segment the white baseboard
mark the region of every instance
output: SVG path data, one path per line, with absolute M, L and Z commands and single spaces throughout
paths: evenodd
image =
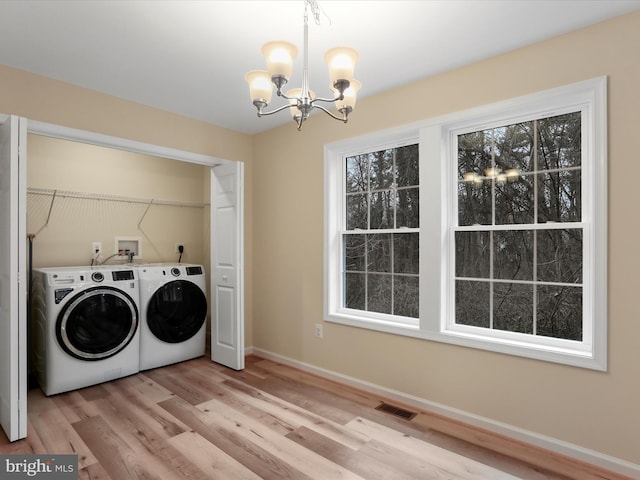
M 433 402 L 408 394 L 302 362 L 265 350 L 254 347 L 248 347 L 244 350 L 247 355 L 251 354 L 302 370 L 316 375 L 352 386 L 356 388 L 380 395 L 387 399 L 393 399 L 408 405 L 431 412 L 498 434 L 544 449 L 633 478 L 640 478 L 640 465 L 566 442 L 457 409 Z

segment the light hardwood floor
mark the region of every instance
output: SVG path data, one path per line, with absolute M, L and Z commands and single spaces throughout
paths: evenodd
M 499 480 L 504 479 L 619 479 L 623 478 L 572 460 L 422 412 L 410 420 L 377 410 L 382 398 L 271 361 L 252 356 L 247 358 L 246 370 L 238 372 L 214 364 L 205 357 L 145 372 L 104 384 L 46 398 L 38 388 L 29 391 L 28 438 L 11 444 L 0 433 L 0 453 L 78 453 L 79 479 L 136 479 L 213 479 L 230 480 L 253 479 L 382 479 L 386 480 L 415 479 Z

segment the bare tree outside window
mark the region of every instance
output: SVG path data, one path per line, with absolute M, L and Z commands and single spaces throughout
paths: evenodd
M 343 234 L 344 270 L 344 307 L 371 312 L 417 318 L 419 309 L 419 220 L 418 145 L 416 144 L 347 157 L 345 164 L 345 230 Z
M 458 135 L 458 224 L 455 230 L 455 299 L 457 324 L 572 340 L 582 340 L 582 300 L 583 230 L 578 223 L 582 221 L 581 194 L 581 112 L 565 114 Z

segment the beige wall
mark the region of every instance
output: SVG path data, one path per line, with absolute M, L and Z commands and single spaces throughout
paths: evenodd
M 636 13 L 420 82 L 398 90 L 360 101 L 348 126 L 322 117 L 311 118 L 300 133 L 291 125 L 252 137 L 10 68 L 0 66 L 0 112 L 139 141 L 245 162 L 246 188 L 246 343 L 281 355 L 568 442 L 639 464 L 638 433 L 640 429 L 640 347 L 635 278 L 640 267 L 636 236 L 640 231 L 640 217 L 632 212 L 639 200 L 634 180 L 640 125 L 638 109 L 640 14 Z M 313 338 L 313 324 L 322 322 L 322 298 L 323 144 L 593 77 L 607 74 L 609 81 L 609 371 L 604 373 L 325 323 L 324 340 Z
M 126 257 L 108 258 L 116 252 L 115 237 L 136 237 L 140 239 L 141 249 L 135 262 L 177 262 L 179 256 L 175 252 L 175 243 L 182 243 L 185 248 L 182 258 L 183 263 L 205 264 L 209 246 L 205 243 L 204 226 L 209 224 L 204 192 L 208 189 L 209 167 L 36 135 L 28 135 L 27 187 L 27 233 L 37 234 L 33 242 L 33 267 L 53 266 L 86 265 L 91 264 L 92 242 L 102 242 L 103 252 L 101 260 L 113 264 L 127 262 Z M 148 199 L 176 203 L 176 205 L 142 203 Z M 54 190 L 59 194 L 55 197 L 41 194 L 41 189 Z M 130 199 L 132 201 L 112 200 L 108 198 Z
M 359 102 L 348 126 L 322 116 L 312 117 L 299 133 L 292 124 L 255 136 L 255 174 L 253 222 L 254 269 L 254 346 L 280 355 L 545 435 L 640 465 L 640 338 L 636 298 L 640 258 L 636 244 L 640 230 L 640 216 L 633 211 L 640 202 L 634 174 L 638 160 L 640 123 L 638 91 L 640 84 L 640 13 L 635 13 L 563 36 Z M 323 340 L 313 337 L 315 323 L 323 323 L 323 144 L 603 75 L 609 76 L 609 149 L 609 369 L 606 373 L 325 323 Z
M 0 113 L 19 115 L 30 119 L 225 159 L 245 162 L 245 231 L 251 233 L 252 137 L 198 121 L 0 65 Z M 99 173 L 95 169 L 89 172 L 90 159 L 86 162 L 75 162 L 75 167 L 87 169 L 79 176 L 66 171 L 73 159 L 56 159 L 66 166 L 58 170 L 37 168 L 38 162 L 46 162 L 48 157 L 42 141 L 31 134 L 27 149 L 34 154 L 34 164 L 28 172 L 29 187 L 52 188 L 54 183 L 61 189 L 144 197 L 158 195 L 167 200 L 176 199 L 169 196 L 167 182 L 180 172 L 176 162 L 150 158 L 137 157 L 141 165 L 147 164 L 162 165 L 161 171 L 149 173 L 156 178 L 140 185 L 136 185 L 117 175 L 104 170 L 107 164 L 100 162 Z M 35 263 L 40 266 L 79 262 L 84 264 L 87 238 L 81 224 L 73 224 L 73 208 L 86 209 L 86 202 L 55 203 L 55 215 L 67 215 L 66 224 L 52 214 L 52 221 L 34 242 Z M 171 253 L 166 245 L 167 241 L 173 244 L 174 240 L 158 240 L 162 230 L 162 216 L 154 219 L 155 212 L 150 212 L 150 217 L 143 222 L 143 228 L 148 231 L 156 244 L 148 244 L 142 251 L 150 259 L 165 260 Z M 251 235 L 245 239 L 245 341 L 249 346 L 252 342 L 252 254 Z M 187 180 L 180 188 L 181 201 L 209 201 L 208 175 L 204 175 L 202 181 L 193 187 L 192 193 L 187 196 Z M 74 225 L 81 253 L 67 257 L 65 234 L 64 227 Z M 199 240 L 193 237 L 195 247 L 208 263 L 208 217 L 202 221 L 203 232 Z M 41 208 L 34 205 L 40 201 L 31 196 L 29 229 L 40 229 L 42 217 Z M 130 205 L 125 218 L 133 218 L 139 212 Z M 123 226 L 129 232 L 133 232 L 134 227 L 130 221 Z M 112 249 L 106 236 L 102 248 Z M 43 179 L 45 170 L 50 173 L 51 178 Z M 196 262 L 198 257 L 189 257 L 184 259 Z M 87 146 L 76 145 L 78 152 Z M 138 235 L 134 233 L 118 233 L 118 235 Z M 146 175 L 138 171 L 136 178 Z M 108 229 L 110 237 L 114 233 L 114 229 Z

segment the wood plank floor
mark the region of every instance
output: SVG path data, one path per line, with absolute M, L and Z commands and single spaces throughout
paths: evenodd
M 431 479 L 484 480 L 523 479 L 540 480 L 620 478 L 554 457 L 531 455 L 538 466 L 520 460 L 527 451 L 526 445 L 502 441 L 500 450 L 514 451 L 513 457 L 481 446 L 496 440 L 424 412 L 409 420 L 377 410 L 381 398 L 268 360 L 247 357 L 246 369 L 238 372 L 214 364 L 205 357 L 141 373 L 111 382 L 46 398 L 38 388 L 29 391 L 28 438 L 11 444 L 0 433 L 0 453 L 78 453 L 79 478 L 96 480 L 157 479 L 219 479 L 223 480 L 250 479 L 385 479 Z M 464 440 L 442 432 L 459 433 Z

